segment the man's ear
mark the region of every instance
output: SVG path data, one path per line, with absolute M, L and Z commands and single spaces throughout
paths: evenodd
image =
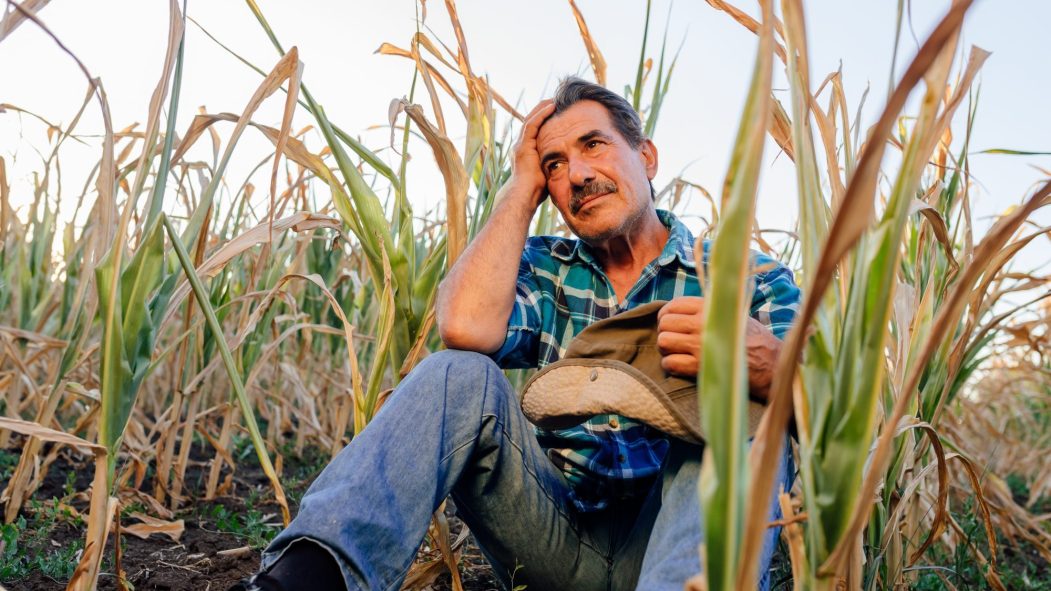
M 646 169 L 647 177 L 651 180 L 655 178 L 658 168 L 658 152 L 654 143 L 649 138 L 645 138 L 639 147 L 640 156 Z

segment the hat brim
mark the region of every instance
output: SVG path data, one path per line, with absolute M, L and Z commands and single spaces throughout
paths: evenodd
M 561 360 L 542 369 L 524 387 L 522 397 L 522 409 L 527 418 L 539 427 L 550 430 L 566 429 L 580 424 L 594 416 L 604 414 L 615 414 L 635 419 L 672 436 L 695 443 L 703 443 L 705 439 L 695 383 L 669 390 L 664 388 L 638 369 L 624 362 L 610 359 L 573 358 Z M 748 434 L 754 435 L 765 407 L 753 401 L 748 402 Z

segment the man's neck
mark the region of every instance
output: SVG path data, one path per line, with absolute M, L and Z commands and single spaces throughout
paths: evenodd
M 596 244 L 589 245 L 598 263 L 611 279 L 618 277 L 623 283 L 627 278 L 632 285 L 638 278 L 643 268 L 659 256 L 666 244 L 670 233 L 668 228 L 661 222 L 654 209 L 650 209 L 641 219 L 639 223 L 627 233 Z M 618 294 L 622 297 L 627 294 Z

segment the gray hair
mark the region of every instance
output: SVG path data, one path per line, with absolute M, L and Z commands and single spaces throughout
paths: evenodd
M 564 78 L 561 82 L 554 93 L 555 115 L 562 113 L 577 102 L 589 100 L 599 103 L 605 108 L 617 130 L 633 149 L 637 149 L 646 138 L 643 132 L 640 116 L 629 102 L 619 95 L 600 85 L 589 82 L 574 76 Z

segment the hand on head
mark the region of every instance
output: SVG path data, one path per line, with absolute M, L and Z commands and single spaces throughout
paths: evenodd
M 540 158 L 537 147 L 537 138 L 541 125 L 554 113 L 555 107 L 553 99 L 544 99 L 526 116 L 520 136 L 513 149 L 512 164 L 512 175 L 505 186 L 508 190 L 515 188 L 513 194 L 529 196 L 534 200 L 534 206 L 538 207 L 547 196 L 546 179 L 540 165 Z

